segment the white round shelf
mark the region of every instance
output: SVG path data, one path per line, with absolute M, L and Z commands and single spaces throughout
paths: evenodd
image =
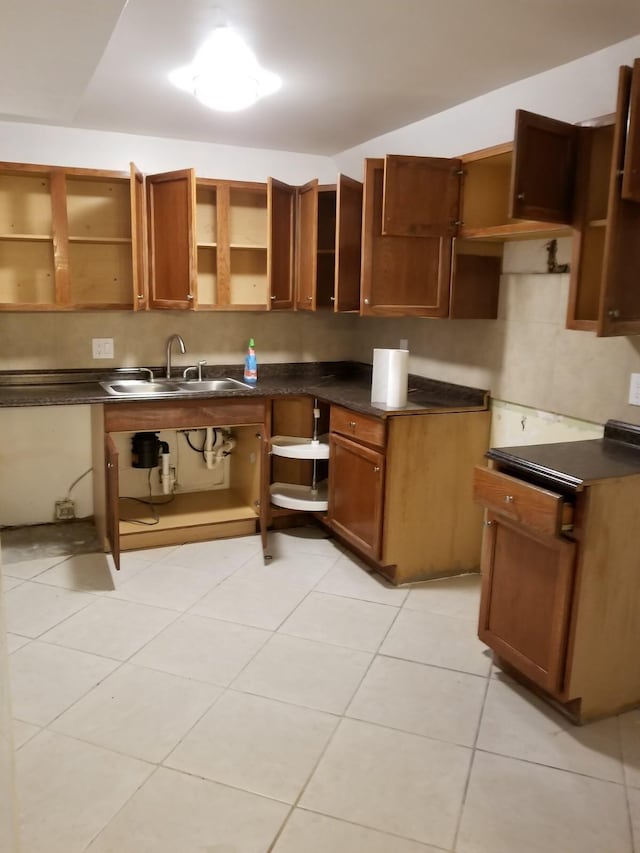
M 323 511 L 328 509 L 328 484 L 326 480 L 317 484 L 317 490 L 313 492 L 310 486 L 285 483 L 274 483 L 270 486 L 271 502 L 275 505 L 284 508 L 305 511 Z
M 328 435 L 324 434 L 315 441 L 311 438 L 307 438 L 288 436 L 274 436 L 271 440 L 271 451 L 273 455 L 290 458 L 305 459 L 329 459 L 329 444 Z

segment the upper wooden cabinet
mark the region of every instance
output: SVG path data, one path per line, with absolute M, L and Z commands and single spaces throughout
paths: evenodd
M 294 239 L 295 189 L 271 178 L 267 184 L 196 178 L 193 169 L 147 177 L 147 195 L 149 226 L 150 305 L 154 308 L 191 308 L 197 310 L 267 310 L 293 307 Z
M 298 310 L 312 310 L 328 309 L 338 312 L 358 312 L 360 303 L 360 263 L 362 220 L 362 183 L 340 174 L 336 185 L 322 186 L 316 179 L 298 189 L 297 273 L 296 306 Z
M 571 125 L 523 112 L 517 113 L 516 138 L 521 158 L 531 165 L 533 178 L 529 184 L 515 182 L 518 196 L 513 203 L 534 204 L 538 217 L 572 224 L 574 235 L 567 323 L 567 328 L 593 331 L 602 336 L 640 334 L 640 290 L 637 285 L 640 274 L 640 119 L 640 63 L 636 60 L 633 68 L 621 66 L 615 117 L 583 126 Z
M 25 164 L 1 163 L 0 171 L 0 310 L 67 310 L 129 308 L 145 308 L 146 298 L 143 245 L 144 239 L 143 178 L 132 163 L 130 173 Z

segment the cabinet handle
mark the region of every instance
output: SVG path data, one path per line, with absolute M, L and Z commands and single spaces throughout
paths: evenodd
M 271 295 L 270 298 L 271 301 L 275 301 L 276 299 L 276 295 Z
M 518 193 L 517 195 L 517 199 L 522 201 L 523 200 L 525 199 L 525 193 Z
M 311 296 L 307 296 L 307 300 L 308 302 L 312 302 L 312 296 L 310 295 Z
M 138 300 L 143 300 L 144 298 L 144 294 L 138 294 L 137 296 Z
M 513 503 L 514 501 L 514 497 L 511 495 L 506 495 L 504 498 L 504 502 L 509 503 Z
M 330 299 L 330 300 L 332 303 L 335 302 L 335 296 L 331 296 Z
M 370 303 L 370 302 L 369 298 L 366 298 L 363 300 L 365 305 L 369 305 Z
M 107 463 L 107 468 L 110 469 L 112 469 L 114 466 L 114 464 L 110 462 Z
M 376 473 L 378 473 L 380 470 L 380 466 L 377 466 L 377 465 L 373 467 L 373 471 Z
M 194 298 L 193 294 L 189 293 L 186 298 L 190 301 L 194 299 Z
M 607 313 L 608 317 L 611 319 L 617 319 L 620 317 L 620 313 L 618 309 L 610 309 Z
M 487 527 L 493 526 L 494 522 L 489 520 L 484 522 L 484 525 Z
M 353 431 L 356 427 L 356 422 L 354 421 L 350 421 L 349 420 L 348 425 Z

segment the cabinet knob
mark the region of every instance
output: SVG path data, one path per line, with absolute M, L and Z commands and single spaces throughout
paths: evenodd
M 525 198 L 525 194 L 523 193 L 518 193 L 517 195 L 517 199 L 521 201 L 523 201 Z
M 505 495 L 504 500 L 504 502 L 509 503 L 513 503 L 514 501 L 514 497 L 511 495 Z
M 350 421 L 349 420 L 348 425 L 353 431 L 356 427 L 356 422 L 354 421 Z
M 370 304 L 370 300 L 367 298 L 366 298 L 363 300 L 365 305 L 369 305 Z
M 138 300 L 143 300 L 144 298 L 144 294 L 138 294 L 137 297 Z
M 494 522 L 490 520 L 484 522 L 484 525 L 487 527 L 493 526 Z
M 114 464 L 112 462 L 108 462 L 107 464 L 107 468 L 109 469 L 113 469 L 114 468 Z
M 190 301 L 194 299 L 194 298 L 193 294 L 189 293 L 186 298 Z
M 271 301 L 275 301 L 276 299 L 276 295 L 271 295 L 270 298 Z
M 335 301 L 335 296 L 331 296 L 330 299 L 330 300 L 333 304 Z
M 380 470 L 380 466 L 377 466 L 377 465 L 373 467 L 373 471 L 376 473 L 378 473 Z
M 608 317 L 611 319 L 617 319 L 620 317 L 620 313 L 618 309 L 610 309 L 607 313 Z

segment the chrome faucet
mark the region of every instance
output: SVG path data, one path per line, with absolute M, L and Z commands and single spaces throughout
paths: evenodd
M 186 352 L 186 347 L 183 338 L 178 334 L 174 334 L 167 340 L 166 359 L 166 378 L 171 379 L 171 350 L 173 342 L 177 342 L 179 345 L 181 354 Z

